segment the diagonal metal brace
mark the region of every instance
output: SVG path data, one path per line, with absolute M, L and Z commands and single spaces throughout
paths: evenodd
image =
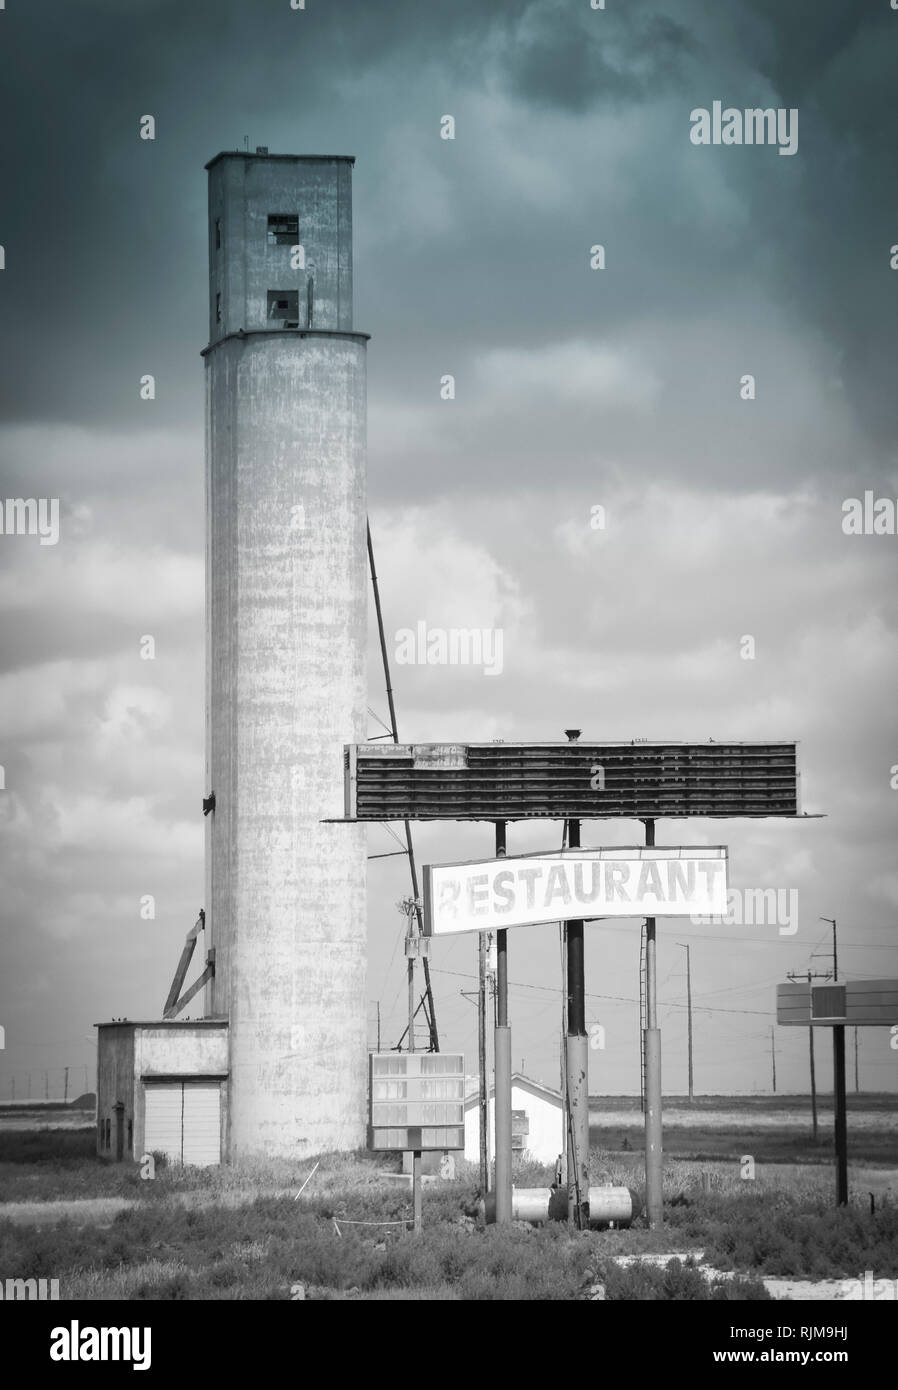
M 192 929 L 188 932 L 179 962 L 163 1010 L 163 1018 L 172 1017 L 179 1011 L 179 1007 L 176 1003 L 194 952 L 198 933 L 204 929 L 205 923 L 205 911 L 201 908 L 197 921 Z
M 210 962 L 202 973 L 190 988 L 179 998 L 170 1011 L 165 1014 L 166 1019 L 176 1017 L 206 983 L 214 976 L 214 962 L 210 960 Z

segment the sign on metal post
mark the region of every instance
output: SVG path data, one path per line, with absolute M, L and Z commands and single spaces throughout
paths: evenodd
M 437 936 L 470 931 L 493 931 L 511 927 L 571 919 L 719 915 L 727 913 L 727 849 L 721 846 L 681 847 L 633 847 L 582 849 L 454 864 L 424 866 L 424 935 Z
M 777 986 L 777 1023 L 784 1026 L 827 1027 L 832 1030 L 834 1049 L 834 1134 L 835 1140 L 837 1205 L 848 1205 L 847 1107 L 845 1064 L 845 1026 L 895 1026 L 898 1022 L 898 978 L 868 980 L 855 980 L 814 985 L 811 981 L 783 983 Z
M 898 979 L 856 980 L 814 986 L 809 981 L 777 985 L 777 1022 L 781 1025 L 833 1027 L 842 1026 L 890 1026 L 898 1023 Z
M 390 1053 L 370 1053 L 368 1148 L 376 1151 L 413 1152 L 464 1150 L 464 1055 L 443 1053 Z
M 572 728 L 566 742 L 397 744 L 361 743 L 344 745 L 344 822 L 492 821 L 498 829 L 509 822 L 539 819 L 567 822 L 570 854 L 540 855 L 476 865 L 431 866 L 425 888 L 429 934 L 497 930 L 504 946 L 506 926 L 563 920 L 570 924 L 569 941 L 582 953 L 582 921 L 614 916 L 647 918 L 647 994 L 650 1024 L 646 1029 L 646 1090 L 658 1100 L 646 1112 L 647 1154 L 651 1124 L 660 1157 L 660 1033 L 655 1022 L 654 920 L 666 916 L 726 916 L 726 851 L 716 848 L 628 858 L 617 849 L 608 865 L 597 852 L 578 850 L 580 821 L 629 818 L 645 822 L 647 848 L 653 847 L 657 819 L 800 817 L 797 747 L 795 741 L 705 742 L 670 741 L 584 742 Z M 661 1213 L 661 1167 L 646 1165 L 647 1211 Z M 411 1148 L 408 1132 L 391 1142 L 381 1138 L 379 1147 Z M 704 866 L 695 860 L 691 898 L 688 853 L 704 856 Z M 582 969 L 575 993 L 582 1004 Z

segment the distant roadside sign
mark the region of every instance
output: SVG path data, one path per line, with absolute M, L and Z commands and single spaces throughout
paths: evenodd
M 660 916 L 727 915 L 727 851 L 725 847 L 649 847 L 637 846 L 578 850 L 424 867 L 424 933 L 435 936 L 470 931 L 484 931 L 570 919 Z
M 843 1026 L 890 1026 L 898 1023 L 898 978 L 830 983 L 816 986 L 809 982 L 784 983 L 777 986 L 777 1022 L 782 1025 L 834 1027 Z
M 375 1151 L 439 1151 L 464 1149 L 464 1120 L 465 1076 L 463 1055 L 443 1053 L 391 1053 L 370 1053 L 369 1070 L 369 1111 L 368 1148 Z

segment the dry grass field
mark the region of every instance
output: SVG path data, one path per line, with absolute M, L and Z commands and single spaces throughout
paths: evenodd
M 21 1114 L 0 1115 L 0 1278 L 59 1278 L 62 1299 L 583 1299 L 600 1287 L 606 1300 L 767 1298 L 761 1278 L 844 1280 L 872 1270 L 877 1279 L 898 1277 L 898 1131 L 893 1097 L 859 1097 L 849 1116 L 851 1202 L 847 1210 L 835 1209 L 830 1116 L 824 1110 L 816 1146 L 800 1100 L 722 1097 L 665 1104 L 665 1229 L 649 1232 L 640 1217 L 631 1228 L 570 1236 L 566 1227 L 479 1229 L 476 1219 L 477 1172 L 461 1161 L 456 1182 L 435 1182 L 424 1189 L 424 1234 L 410 1234 L 411 1201 L 407 1185 L 383 1175 L 385 1164 L 366 1155 L 325 1155 L 302 1197 L 296 1199 L 312 1161 L 254 1163 L 251 1167 L 202 1170 L 157 1165 L 154 1179 L 142 1180 L 137 1166 L 96 1160 L 93 1128 L 68 1113 L 24 1127 Z M 643 1184 L 639 1104 L 593 1098 L 591 1180 L 627 1185 L 640 1197 Z M 515 1177 L 521 1187 L 549 1185 L 551 1170 L 526 1162 Z M 755 1159 L 755 1179 L 741 1178 L 739 1158 L 748 1153 Z M 729 1276 L 709 1279 L 689 1264 L 689 1257 Z M 665 1268 L 645 1259 L 673 1252 L 681 1259 Z

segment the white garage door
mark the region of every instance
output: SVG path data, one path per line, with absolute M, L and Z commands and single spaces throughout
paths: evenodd
M 182 1157 L 182 1111 L 183 1084 L 154 1084 L 145 1086 L 145 1150 L 150 1153 L 163 1153 L 172 1161 L 180 1162 Z
M 183 1163 L 203 1166 L 219 1165 L 221 1159 L 220 1148 L 220 1088 L 218 1084 L 184 1083 L 183 1136 Z
M 220 1163 L 220 1087 L 218 1083 L 178 1082 L 145 1085 L 145 1151 L 164 1153 L 171 1161 L 210 1167 Z

